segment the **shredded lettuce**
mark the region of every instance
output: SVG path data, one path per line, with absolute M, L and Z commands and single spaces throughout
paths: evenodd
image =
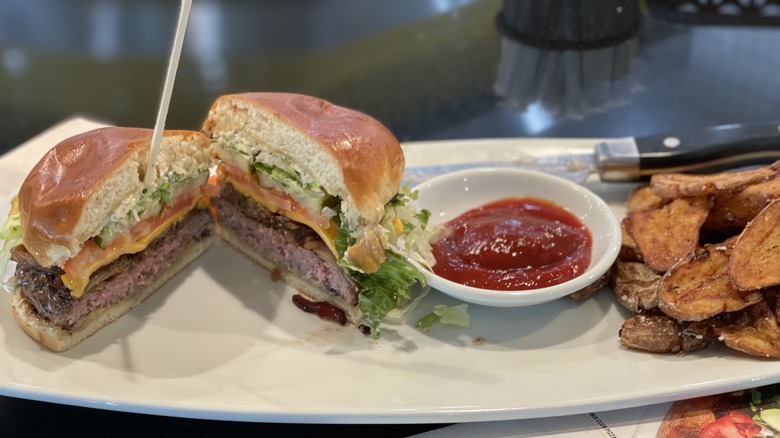
M 20 244 L 22 237 L 22 233 L 20 215 L 18 213 L 9 215 L 5 223 L 0 230 L 0 237 L 3 241 L 3 245 L 0 249 L 0 277 L 4 276 L 8 264 L 11 256 L 11 249 Z
M 289 194 L 298 202 L 315 212 L 320 212 L 325 208 L 331 209 L 338 206 L 338 199 L 334 196 L 327 194 L 323 188 L 315 182 L 304 183 L 300 173 L 288 166 L 282 167 L 261 162 L 254 159 L 252 168 L 257 175 L 259 183 L 263 186 L 277 188 Z
M 410 189 L 408 185 L 404 185 L 400 191 L 385 207 L 385 213 L 380 225 L 380 236 L 386 248 L 390 248 L 429 269 L 435 264 L 435 259 L 429 242 L 432 236 L 432 231 L 426 226 L 431 213 L 424 209 L 417 210 L 411 203 L 417 196 L 417 192 Z
M 153 190 L 146 188 L 141 191 L 140 196 L 129 198 L 125 207 L 119 207 L 94 239 L 102 247 L 107 246 L 134 224 L 145 218 L 160 214 L 165 205 L 171 206 L 175 197 L 205 183 L 210 175 L 207 168 L 193 175 L 171 172 L 162 184 Z
M 344 216 L 340 214 L 333 218 L 339 226 L 338 233 L 334 241 L 335 246 L 336 250 L 341 258 L 348 248 L 357 241 L 351 236 L 350 231 L 346 224 L 346 220 L 342 217 Z
M 288 159 L 281 155 L 267 152 L 257 145 L 251 143 L 234 132 L 225 134 L 216 142 L 220 145 L 217 149 L 217 154 L 222 160 L 230 162 L 257 178 L 258 183 L 264 187 L 275 188 L 287 193 L 299 203 L 314 211 L 329 217 L 339 202 L 338 198 L 327 193 L 313 175 L 302 174 Z
M 467 312 L 468 307 L 466 303 L 454 306 L 436 305 L 432 312 L 426 315 L 419 320 L 416 325 L 418 328 L 427 329 L 433 325 L 439 323 L 459 326 L 462 327 L 469 327 L 470 323 L 470 318 Z
M 166 205 L 171 206 L 173 204 L 171 190 L 171 181 L 166 181 L 157 189 L 156 194 L 162 202 L 163 201 Z
M 268 175 L 271 179 L 280 183 L 285 187 L 292 186 L 299 186 L 303 188 L 308 188 L 313 189 L 317 187 L 305 187 L 299 173 L 292 169 L 283 169 L 277 166 L 269 165 L 258 161 L 254 161 L 253 165 L 255 172 Z
M 235 139 L 235 132 L 231 137 L 225 140 L 225 141 L 217 151 L 219 158 L 233 163 L 241 168 L 246 172 L 250 172 L 252 167 L 253 159 L 251 151 L 246 149 L 246 145 L 242 148 L 236 138 Z
M 426 209 L 422 209 L 419 213 L 415 214 L 415 216 L 418 220 L 424 229 L 425 228 L 427 227 L 428 221 L 431 215 L 430 211 Z

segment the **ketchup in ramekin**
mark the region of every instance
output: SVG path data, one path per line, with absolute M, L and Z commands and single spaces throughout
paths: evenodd
M 592 236 L 586 226 L 572 213 L 559 205 L 544 199 L 528 197 L 498 200 L 468 211 L 445 224 L 431 243 L 436 262 L 433 268 L 434 273 L 455 282 L 473 287 L 494 290 L 529 290 L 560 284 L 578 276 L 588 269 L 591 259 Z

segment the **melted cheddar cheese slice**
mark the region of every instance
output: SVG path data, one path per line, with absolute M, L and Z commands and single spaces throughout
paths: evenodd
M 100 268 L 107 265 L 125 254 L 131 254 L 139 252 L 146 248 L 154 239 L 180 220 L 198 204 L 199 200 L 197 196 L 189 196 L 185 199 L 176 202 L 173 208 L 164 211 L 160 217 L 146 223 L 140 223 L 125 235 L 118 238 L 106 248 L 101 248 L 91 240 L 86 242 L 79 254 L 65 264 L 65 273 L 61 277 L 63 282 L 70 290 L 73 297 L 78 298 L 82 296 L 90 280 L 90 276 Z

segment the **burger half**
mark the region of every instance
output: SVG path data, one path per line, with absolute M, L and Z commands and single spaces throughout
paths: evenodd
M 427 212 L 417 212 L 409 204 L 411 193 L 400 187 L 405 163 L 403 152 L 397 140 L 385 126 L 367 115 L 308 96 L 284 93 L 249 93 L 221 96 L 213 105 L 202 129 L 211 140 L 219 160 L 217 175 L 220 191 L 212 200 L 222 238 L 301 292 L 293 298 L 298 306 L 328 319 L 370 328 L 378 336 L 378 325 L 390 311 L 409 302 L 411 285 L 424 282 L 424 278 L 410 259 L 426 265 L 433 264 L 426 228 Z
M 141 302 L 208 247 L 214 235 L 214 223 L 201 189 L 208 181 L 211 157 L 208 139 L 198 131 L 165 131 L 149 183 L 145 182 L 152 130 L 131 128 L 110 127 L 92 131 L 67 139 L 51 149 L 33 169 L 21 186 L 1 235 L 5 241 L 0 262 L 1 275 L 10 256 L 16 262 L 15 279 L 19 290 L 13 298 L 13 315 L 24 331 L 51 350 L 62 351 L 73 347 Z

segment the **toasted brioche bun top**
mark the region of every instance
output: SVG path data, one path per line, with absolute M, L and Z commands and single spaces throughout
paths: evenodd
M 83 242 L 98 234 L 110 216 L 130 197 L 136 196 L 143 190 L 148 155 L 153 131 L 149 129 L 109 127 L 91 131 L 66 139 L 52 148 L 36 165 L 22 184 L 17 198 L 23 235 L 21 242 L 43 267 L 59 266 L 78 253 Z M 193 162 L 205 162 L 209 161 L 208 140 L 202 133 L 192 131 L 165 131 L 156 163 L 152 186 L 157 187 L 160 179 L 170 171 L 190 166 Z
M 385 205 L 399 190 L 404 168 L 404 156 L 398 141 L 386 127 L 372 117 L 357 111 L 335 105 L 316 97 L 287 93 L 246 93 L 222 96 L 213 104 L 203 128 L 206 135 L 212 136 L 219 131 L 228 132 L 240 131 L 250 141 L 254 140 L 258 147 L 283 155 L 320 179 L 327 192 L 342 197 L 366 222 L 375 223 L 381 220 Z
M 358 242 L 351 252 L 358 263 L 368 272 L 375 270 L 384 258 L 384 250 L 377 237 L 375 227 L 383 217 L 385 204 L 398 193 L 404 170 L 404 155 L 399 143 L 393 134 L 377 120 L 361 112 L 335 105 L 321 99 L 305 95 L 286 93 L 248 93 L 222 96 L 215 101 L 203 126 L 203 130 L 218 148 L 230 141 L 239 141 L 250 146 L 253 153 L 261 151 L 285 157 L 303 175 L 317 181 L 329 194 L 342 198 L 341 209 Z

